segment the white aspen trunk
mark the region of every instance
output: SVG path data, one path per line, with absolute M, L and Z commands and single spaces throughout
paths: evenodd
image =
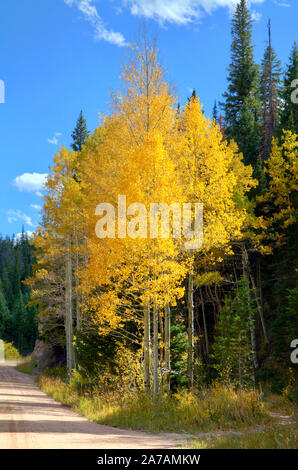
M 67 373 L 68 381 L 70 380 L 72 372 L 75 367 L 75 358 L 73 342 L 73 327 L 72 304 L 72 260 L 70 248 L 71 248 L 71 243 L 68 238 L 66 249 L 66 261 L 65 284 L 65 322 L 66 344 L 66 351 Z
M 255 371 L 258 367 L 258 360 L 256 346 L 256 338 L 254 322 L 250 328 L 250 332 L 251 342 L 253 361 Z M 248 254 L 244 245 L 242 248 L 242 260 L 243 274 L 248 280 L 253 276 L 249 276 L 249 263 Z
M 166 391 L 170 392 L 170 380 L 171 360 L 170 353 L 171 339 L 170 328 L 171 324 L 170 313 L 170 306 L 168 303 L 165 308 L 165 329 L 164 333 L 165 345 L 165 356 L 164 358 L 166 371 L 167 371 L 165 375 L 165 387 Z
M 194 276 L 190 272 L 188 280 L 188 293 L 187 297 L 188 315 L 188 386 L 190 390 L 193 386 L 194 379 L 193 375 L 194 363 L 194 298 L 193 300 L 194 292 L 193 286 L 194 282 Z
M 264 337 L 266 344 L 269 344 L 269 341 L 266 329 L 266 327 L 263 312 L 262 305 L 261 305 L 257 294 L 257 290 L 254 279 L 252 275 L 250 275 L 250 279 L 252 284 L 254 294 L 260 318 Z
M 157 307 L 156 302 L 154 302 L 153 311 L 153 389 L 154 397 L 158 396 L 159 388 L 158 367 L 159 358 L 158 355 L 158 311 Z
M 159 333 L 161 341 L 161 345 L 159 348 L 159 361 L 162 367 L 164 366 L 165 354 L 165 342 L 164 333 L 165 335 L 164 328 L 164 318 L 161 310 L 158 311 L 159 321 Z
M 81 317 L 80 304 L 79 283 L 78 273 L 79 267 L 79 251 L 78 253 L 79 246 L 76 225 L 74 228 L 74 242 L 76 250 L 75 255 L 75 271 L 74 275 L 75 291 L 75 299 L 76 321 L 76 326 L 77 330 L 80 330 L 81 326 Z
M 76 254 L 75 258 L 76 264 L 75 280 L 76 290 L 76 326 L 79 331 L 81 328 L 81 314 L 80 303 L 79 284 L 78 272 L 79 266 L 79 255 L 77 251 Z M 78 249 L 78 244 L 76 239 L 76 246 Z
M 148 306 L 147 304 L 144 308 L 144 376 L 145 388 L 148 393 L 150 390 L 150 384 L 151 380 L 150 373 L 150 304 L 148 301 Z
M 202 288 L 200 288 L 200 293 L 202 309 L 203 322 L 204 326 L 204 333 L 206 350 L 207 360 L 209 360 L 209 349 L 208 332 L 206 318 L 205 307 L 203 295 L 202 290 Z

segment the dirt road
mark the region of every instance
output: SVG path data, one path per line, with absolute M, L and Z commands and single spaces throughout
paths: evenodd
M 148 448 L 157 449 L 168 449 L 177 447 L 183 443 L 183 437 L 174 434 L 154 435 L 126 430 L 122 430 L 90 422 L 85 418 L 47 396 L 35 385 L 32 377 L 21 373 L 15 370 L 12 363 L 0 363 L 0 449 L 134 449 L 144 449 Z

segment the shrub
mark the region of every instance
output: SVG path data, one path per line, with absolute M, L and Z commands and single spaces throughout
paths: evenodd
M 43 372 L 43 376 L 50 378 L 57 378 L 61 380 L 66 382 L 67 376 L 67 372 L 66 367 L 56 366 L 57 367 L 48 368 Z
M 16 360 L 21 358 L 19 352 L 13 344 L 14 343 L 5 343 L 4 348 L 5 346 L 5 359 L 8 360 Z

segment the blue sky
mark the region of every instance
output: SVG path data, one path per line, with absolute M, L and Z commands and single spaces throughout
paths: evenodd
M 168 79 L 175 84 L 182 105 L 195 87 L 207 114 L 211 113 L 215 98 L 219 101 L 226 88 L 226 69 L 230 60 L 230 28 L 231 12 L 237 0 L 13 0 L 0 3 L 0 157 L 2 161 L 0 179 L 0 209 L 1 219 L 0 232 L 3 236 L 20 232 L 23 223 L 27 231 L 34 231 L 38 222 L 38 211 L 42 203 L 41 195 L 43 182 L 54 155 L 63 143 L 69 148 L 71 131 L 82 108 L 91 132 L 97 126 L 99 113 L 107 112 L 110 92 L 120 86 L 121 63 L 125 61 L 127 43 L 135 39 L 142 23 L 142 18 L 146 18 L 149 29 L 157 35 L 162 62 L 168 71 Z M 255 21 L 253 38 L 256 60 L 260 61 L 267 43 L 267 22 L 271 17 L 273 40 L 273 45 L 284 67 L 287 62 L 291 46 L 297 38 L 298 0 L 256 0 L 250 2 Z M 5 102 L 1 103 L 1 86 L 4 82 L 5 88 Z

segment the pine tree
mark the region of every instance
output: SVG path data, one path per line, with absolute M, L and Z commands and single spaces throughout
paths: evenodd
M 72 134 L 73 143 L 71 145 L 72 149 L 77 152 L 79 152 L 82 150 L 82 146 L 84 145 L 89 134 L 87 127 L 86 121 L 83 115 L 83 111 L 80 111 L 80 114 L 76 124 L 76 126 Z
M 212 117 L 216 124 L 218 124 L 218 115 L 217 102 L 215 99 L 213 110 L 213 115 Z
M 296 287 L 288 290 L 287 301 L 285 320 L 285 327 L 287 335 L 287 344 L 290 344 L 293 339 L 298 338 L 298 324 L 297 320 L 298 304 L 298 268 L 296 271 Z
M 281 94 L 281 98 L 283 102 L 283 109 L 282 109 L 279 127 L 279 135 L 281 135 L 283 130 L 290 130 L 294 133 L 298 134 L 298 104 L 293 101 L 293 97 L 292 95 L 294 91 L 293 82 L 298 79 L 298 47 L 296 41 L 293 46 L 289 60 L 289 64 L 286 71 L 284 78 L 283 88 Z
M 255 165 L 258 157 L 260 137 L 260 101 L 258 93 L 258 68 L 254 61 L 253 46 L 251 41 L 252 37 L 252 20 L 248 8 L 246 0 L 241 0 L 237 6 L 232 22 L 232 37 L 231 56 L 232 60 L 229 69 L 228 84 L 228 90 L 223 96 L 225 100 L 223 107 L 225 114 L 226 127 L 225 134 L 228 139 L 233 139 L 237 142 L 239 149 L 243 154 L 245 163 Z
M 271 44 L 271 27 L 270 20 L 268 25 L 269 39 L 269 44 L 265 51 L 265 52 L 261 67 L 261 82 L 260 86 L 263 118 L 262 127 L 261 150 L 261 157 L 263 162 L 268 159 L 271 151 L 272 139 L 278 122 L 280 107 L 279 91 L 281 72 L 280 62 L 277 58 L 276 54 Z
M 12 258 L 11 256 L 7 256 L 5 260 L 5 261 L 2 272 L 2 276 L 3 290 L 7 301 L 8 307 L 10 310 L 12 308 L 14 296 L 13 291 L 13 267 Z
M 26 341 L 24 335 L 25 324 L 26 318 L 26 311 L 24 299 L 21 291 L 19 291 L 14 303 L 13 308 L 13 325 L 15 329 L 13 341 L 16 347 L 21 354 L 25 353 L 27 349 Z
M 188 103 L 189 102 L 193 99 L 197 99 L 197 94 L 195 89 L 193 89 L 193 91 L 191 95 L 188 99 Z
M 248 277 L 243 276 L 239 282 L 232 296 L 225 299 L 224 305 L 221 309 L 217 326 L 217 333 L 213 347 L 214 352 L 213 357 L 216 362 L 216 367 L 222 380 L 226 382 L 230 382 L 234 381 L 242 387 L 245 383 L 251 382 L 253 375 L 253 353 L 250 341 L 250 332 L 254 322 L 255 306 L 251 299 Z
M 6 340 L 6 329 L 8 324 L 9 318 L 9 312 L 6 301 L 5 296 L 3 292 L 1 280 L 0 281 L 0 339 Z

